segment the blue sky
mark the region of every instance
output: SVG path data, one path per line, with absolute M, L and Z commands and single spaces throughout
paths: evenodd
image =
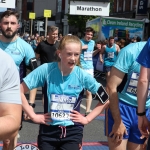
M 0 12 L 6 11 L 7 8 L 1 8 L 0 6 Z

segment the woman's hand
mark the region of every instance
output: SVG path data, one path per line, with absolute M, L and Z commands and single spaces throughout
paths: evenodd
M 24 112 L 23 114 L 24 118 L 24 120 L 30 120 L 30 118 L 27 114 L 27 113 Z M 31 109 L 33 109 L 33 111 L 34 111 L 33 107 L 31 106 L 30 105 Z
M 51 117 L 49 113 L 45 113 L 47 114 L 35 114 L 31 119 L 32 121 L 36 123 L 41 124 L 49 125 L 49 122 L 52 122 Z
M 73 110 L 71 111 L 72 113 L 71 112 L 70 117 L 73 122 L 77 122 L 82 124 L 85 125 L 89 123 L 88 119 L 79 113 L 78 111 Z

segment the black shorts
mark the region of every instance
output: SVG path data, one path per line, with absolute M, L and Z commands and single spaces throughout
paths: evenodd
M 38 138 L 38 148 L 41 150 L 79 150 L 82 145 L 83 131 L 83 127 L 78 126 L 74 125 L 66 127 L 66 135 L 65 133 L 65 129 L 58 126 L 51 126 L 53 125 L 48 126 L 44 125 L 40 125 L 40 128 Z

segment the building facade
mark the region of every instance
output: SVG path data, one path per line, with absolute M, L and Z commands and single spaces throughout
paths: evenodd
M 137 5 L 137 0 L 114 0 L 112 9 L 111 10 L 110 16 L 116 17 L 127 18 L 135 18 Z
M 110 17 L 112 17 L 127 18 L 132 19 L 143 20 L 144 23 L 145 21 L 144 38 L 147 39 L 150 35 L 150 22 L 149 24 L 150 16 L 150 0 L 114 0 L 112 3 L 111 11 L 110 13 Z

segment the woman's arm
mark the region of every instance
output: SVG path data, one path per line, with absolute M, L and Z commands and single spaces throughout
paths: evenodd
M 44 124 L 48 125 L 50 125 L 46 123 L 48 122 L 51 122 L 50 117 L 51 116 L 47 113 L 48 114 L 35 114 L 35 113 L 31 107 L 28 103 L 28 102 L 24 94 L 25 93 L 29 91 L 29 90 L 25 83 L 23 82 L 20 87 L 21 91 L 21 96 L 22 102 L 23 112 L 24 110 L 26 114 L 30 117 L 33 122 L 38 123 Z

